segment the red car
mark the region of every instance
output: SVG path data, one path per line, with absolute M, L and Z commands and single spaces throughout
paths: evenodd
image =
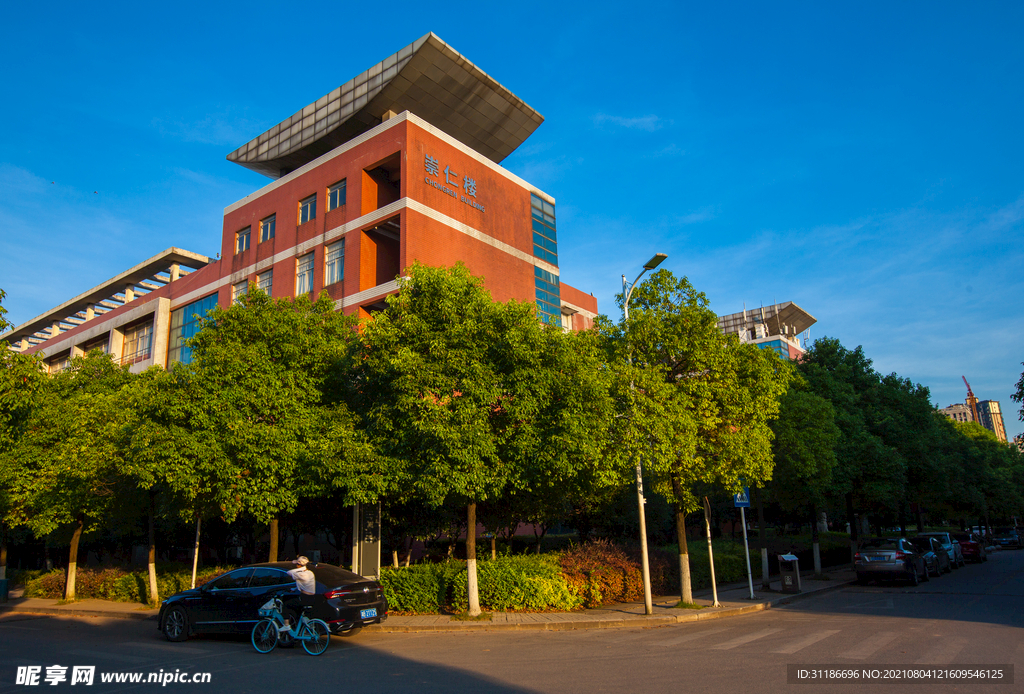
M 984 547 L 984 542 L 972 533 L 950 533 L 951 536 L 959 542 L 964 560 L 978 563 L 987 561 L 987 554 Z

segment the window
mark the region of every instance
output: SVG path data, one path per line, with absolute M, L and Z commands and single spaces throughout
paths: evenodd
M 257 288 L 268 295 L 272 295 L 272 290 L 273 270 L 269 270 L 257 276 Z
M 327 247 L 326 251 L 325 272 L 325 285 L 331 285 L 341 281 L 344 275 L 344 240 Z
M 126 329 L 125 328 L 121 364 L 135 364 L 151 357 L 152 337 L 152 322 L 148 322 Z
M 316 218 L 316 196 L 315 194 L 299 202 L 299 225 L 303 224 Z
M 250 245 L 250 241 L 251 227 L 247 227 L 244 229 L 236 232 L 235 254 L 241 253 L 249 249 Z
M 561 325 L 560 292 L 559 278 L 555 275 L 535 266 L 535 293 L 538 309 L 542 322 Z
M 232 303 L 238 303 L 241 297 L 247 294 L 248 286 L 247 280 L 233 285 L 232 290 Z
M 272 215 L 260 221 L 260 242 L 262 243 L 274 238 L 276 227 L 276 215 Z
M 310 293 L 312 290 L 313 268 L 314 254 L 310 253 L 297 259 L 296 282 L 296 296 Z
M 170 336 L 168 352 L 168 365 L 178 362 L 183 363 L 191 362 L 191 349 L 186 342 L 201 330 L 207 312 L 217 306 L 217 293 L 210 295 L 176 310 L 172 311 L 171 316 Z
M 256 568 L 249 583 L 249 588 L 256 588 L 282 586 L 294 586 L 294 580 L 285 571 L 271 568 Z
M 328 204 L 327 209 L 328 211 L 336 209 L 346 204 L 346 180 L 342 180 L 328 188 Z
M 555 229 L 555 206 L 531 192 L 531 209 L 534 249 L 535 256 L 557 266 L 557 239 Z
M 252 567 L 236 570 L 222 576 L 209 584 L 209 590 L 233 590 L 244 589 L 248 584 L 249 578 L 253 571 Z

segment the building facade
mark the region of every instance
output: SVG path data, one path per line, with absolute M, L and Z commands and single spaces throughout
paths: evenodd
M 772 349 L 785 359 L 798 360 L 805 353 L 799 336 L 816 323 L 816 319 L 793 302 L 786 302 L 721 316 L 717 325 L 724 334 L 736 334 L 740 342 L 753 344 L 762 349 Z
M 968 422 L 975 421 L 971 410 L 966 404 L 956 403 L 944 408 L 939 409 L 939 412 L 953 420 L 959 422 Z
M 997 436 L 998 440 L 1004 443 L 1008 441 L 1005 429 L 1003 418 L 999 401 L 987 400 L 980 400 L 977 404 L 980 424 L 991 431 Z
M 207 310 L 216 305 L 227 306 L 254 285 L 278 298 L 327 292 L 337 309 L 363 318 L 384 307 L 385 297 L 397 290 L 397 279 L 413 262 L 446 267 L 462 261 L 473 274 L 480 275 L 495 301 L 514 299 L 535 302 L 539 319 L 576 330 L 588 329 L 597 313 L 597 299 L 560 281 L 555 198 L 503 168 L 499 163 L 544 121 L 540 114 L 432 34 L 428 34 L 227 155 L 229 160 L 271 177 L 272 182 L 224 209 L 219 261 L 173 247 L 0 336 L 14 350 L 42 353 L 50 371 L 61 370 L 72 357 L 99 347 L 136 372 L 155 364 L 165 367 L 191 359 L 186 340 L 196 333 Z

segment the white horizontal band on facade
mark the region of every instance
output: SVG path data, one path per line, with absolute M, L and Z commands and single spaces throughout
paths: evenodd
M 320 245 L 339 239 L 352 231 L 363 229 L 407 209 L 417 212 L 453 229 L 557 276 L 560 272 L 557 267 L 501 241 L 410 198 L 401 199 L 349 222 L 329 230 L 296 246 L 289 248 L 248 266 L 174 299 L 171 308 L 176 309 L 223 287 L 245 281 L 249 276 L 263 271 L 275 264 L 304 254 Z M 352 298 L 345 298 L 346 306 L 353 303 Z
M 387 120 L 314 160 L 270 183 L 240 200 L 224 208 L 224 215 L 228 214 L 337 157 L 407 120 L 493 171 L 519 186 L 555 205 L 555 198 L 527 182 L 409 111 L 405 111 L 397 116 Z

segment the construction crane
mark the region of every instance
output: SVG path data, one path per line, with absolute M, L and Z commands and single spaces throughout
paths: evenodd
M 978 401 L 973 392 L 969 384 L 966 380 L 965 376 L 961 376 L 967 388 L 967 404 L 970 408 L 973 416 L 973 421 L 979 423 L 980 421 L 977 406 Z

